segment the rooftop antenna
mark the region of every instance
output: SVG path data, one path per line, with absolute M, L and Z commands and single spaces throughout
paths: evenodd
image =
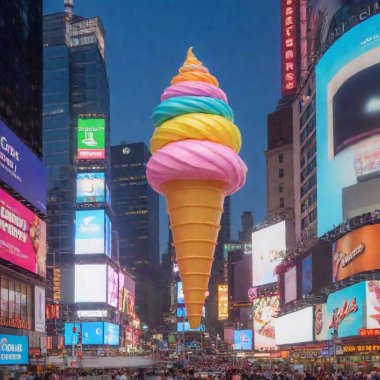
M 74 0 L 64 0 L 65 13 L 72 15 L 73 13 L 74 4 Z

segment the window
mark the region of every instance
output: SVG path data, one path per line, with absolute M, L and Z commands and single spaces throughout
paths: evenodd
M 282 193 L 284 192 L 284 183 L 280 183 L 279 186 L 279 192 Z
M 284 208 L 284 198 L 280 198 L 280 208 Z
M 284 168 L 279 168 L 279 176 L 280 178 L 284 177 Z
M 283 153 L 279 153 L 278 157 L 279 161 L 279 163 L 283 163 Z

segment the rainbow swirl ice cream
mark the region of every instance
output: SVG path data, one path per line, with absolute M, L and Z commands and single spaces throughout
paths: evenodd
M 152 156 L 147 165 L 146 173 L 148 182 L 155 191 L 163 193 L 166 199 L 178 265 L 183 287 L 186 307 L 191 328 L 197 328 L 200 322 L 218 234 L 225 196 L 235 193 L 245 184 L 247 167 L 238 155 L 242 144 L 240 132 L 234 122 L 233 112 L 228 104 L 226 95 L 220 88 L 217 80 L 202 63 L 195 57 L 190 48 L 185 62 L 161 97 L 161 103 L 155 107 L 152 117 L 155 128 L 151 141 Z

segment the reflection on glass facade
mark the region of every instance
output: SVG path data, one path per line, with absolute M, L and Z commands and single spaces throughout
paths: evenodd
M 47 210 L 48 222 L 48 263 L 60 264 L 68 259 L 66 255 L 72 255 L 74 248 L 74 213 L 75 187 L 75 173 L 74 169 L 76 150 L 76 137 L 77 119 L 80 114 L 96 114 L 104 115 L 106 122 L 106 135 L 109 140 L 109 89 L 104 57 L 104 32 L 99 19 L 89 25 L 89 20 L 78 16 L 66 14 L 62 12 L 44 16 L 43 33 L 44 84 L 43 89 L 43 150 L 44 162 L 48 168 L 48 205 Z M 79 40 L 77 35 L 83 35 L 89 38 Z

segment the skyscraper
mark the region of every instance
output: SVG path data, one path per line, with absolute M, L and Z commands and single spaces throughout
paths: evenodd
M 116 216 L 115 221 L 116 228 L 119 232 L 120 248 L 119 260 L 121 264 L 127 266 L 134 275 L 136 282 L 136 308 L 141 321 L 147 323 L 150 328 L 158 325 L 162 314 L 160 307 L 157 285 L 158 281 L 160 260 L 159 253 L 159 196 L 151 188 L 147 182 L 145 173 L 146 165 L 150 156 L 147 146 L 142 142 L 127 144 L 122 144 L 111 147 L 111 171 L 112 181 L 111 188 L 113 204 L 112 206 Z
M 239 233 L 239 241 L 242 243 L 251 244 L 252 240 L 252 234 L 253 230 L 254 220 L 252 213 L 249 211 L 244 211 L 241 217 L 241 230 Z

